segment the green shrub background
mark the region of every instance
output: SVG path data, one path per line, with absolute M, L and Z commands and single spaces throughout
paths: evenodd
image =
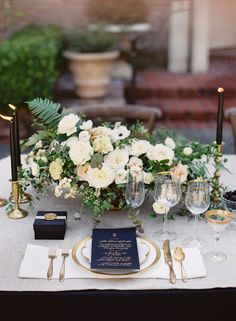
M 4 41 L 0 46 L 0 108 L 7 106 L 9 103 L 14 104 L 20 107 L 25 101 L 30 100 L 38 96 L 51 99 L 53 96 L 53 89 L 59 73 L 59 66 L 62 48 L 63 45 L 60 31 L 53 27 L 43 27 L 29 26 L 14 34 L 11 38 Z

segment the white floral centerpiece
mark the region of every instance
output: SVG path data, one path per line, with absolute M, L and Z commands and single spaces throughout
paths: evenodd
M 37 98 L 27 104 L 29 109 L 36 118 L 35 124 L 40 127 L 36 133 L 24 142 L 25 147 L 33 147 L 26 159 L 27 166 L 21 171 L 21 184 L 25 188 L 30 185 L 34 187 L 37 192 L 45 194 L 53 186 L 56 197 L 73 198 L 80 194 L 82 198 L 82 202 L 89 207 L 94 218 L 98 219 L 104 213 L 114 208 L 122 209 L 126 204 L 124 196 L 128 170 L 132 172 L 142 171 L 145 186 L 147 191 L 153 189 L 156 174 L 161 171 L 172 171 L 183 183 L 190 179 L 208 176 L 205 164 L 201 159 L 204 154 L 208 157 L 214 154 L 214 148 L 210 145 L 189 141 L 165 130 L 157 130 L 151 134 L 139 123 L 128 127 L 118 122 L 114 124 L 108 123 L 98 126 L 94 126 L 92 121 L 68 112 L 59 105 L 49 101 Z M 164 213 L 161 204 L 154 203 L 153 208 L 156 213 Z

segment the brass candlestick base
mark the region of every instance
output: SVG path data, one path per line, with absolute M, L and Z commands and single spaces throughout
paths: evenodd
M 7 202 L 7 200 L 2 198 L 0 198 L 0 207 L 2 207 L 6 206 Z
M 8 217 L 12 219 L 20 219 L 25 217 L 28 215 L 27 211 L 24 210 L 19 207 L 19 185 L 18 181 L 12 181 L 12 195 L 14 202 L 14 208 L 12 211 L 8 212 Z
M 26 193 L 20 193 L 18 203 L 21 204 L 27 203 L 31 201 L 31 199 L 32 199 L 30 194 Z M 9 198 L 9 201 L 14 204 L 15 203 L 12 193 L 11 194 Z

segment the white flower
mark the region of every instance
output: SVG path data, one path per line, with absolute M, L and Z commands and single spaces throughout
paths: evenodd
M 80 119 L 78 116 L 72 113 L 71 114 L 64 116 L 60 121 L 58 125 L 57 133 L 60 134 L 65 134 L 68 136 L 69 136 L 76 132 L 77 130 L 76 126 L 78 122 Z
M 175 149 L 176 145 L 174 141 L 171 137 L 168 136 L 165 140 L 165 142 L 164 142 L 166 146 L 170 147 L 171 149 Z
M 65 145 L 69 147 L 73 146 L 73 144 L 79 142 L 79 141 L 78 137 L 74 136 L 67 139 L 67 140 L 61 143 L 62 146 L 66 146 Z
M 174 157 L 174 153 L 172 149 L 169 147 L 162 144 L 157 144 L 149 150 L 147 154 L 148 159 L 154 161 L 159 161 L 159 162 L 163 160 L 169 160 L 168 165 L 171 165 Z
M 127 138 L 130 135 L 130 131 L 128 130 L 126 126 L 123 125 L 119 127 L 113 129 L 111 133 L 112 137 L 112 139 L 114 142 L 118 142 L 116 141 L 120 140 Z
M 111 168 L 116 170 L 119 169 L 124 168 L 127 163 L 128 163 L 129 159 L 129 154 L 127 150 L 121 149 L 115 149 L 115 150 L 106 155 L 103 162 Z
M 163 214 L 168 213 L 169 209 L 169 208 L 162 203 L 158 202 L 154 202 L 152 206 L 155 213 L 158 214 Z
M 69 192 L 65 194 L 64 198 L 66 199 L 71 198 L 75 198 L 77 193 L 77 189 L 73 188 L 70 188 Z
M 71 186 L 71 179 L 66 177 L 64 177 L 61 181 L 60 179 L 59 186 L 60 188 L 65 189 L 70 188 Z
M 134 157 L 134 156 L 130 158 L 128 165 L 131 169 L 135 166 L 136 167 L 140 167 L 142 170 L 143 166 L 143 161 L 137 157 Z
M 80 181 L 86 181 L 87 177 L 87 173 L 88 171 L 91 167 L 89 163 L 84 164 L 86 165 L 77 165 L 76 169 L 76 173 L 79 178 Z
M 111 136 L 111 134 L 112 130 L 110 128 L 106 127 L 99 126 L 94 128 L 91 131 L 91 138 L 94 139 L 99 136 Z
M 124 169 L 118 169 L 120 170 L 116 171 L 115 182 L 117 184 L 123 184 L 127 183 L 127 171 Z
M 95 152 L 99 152 L 103 154 L 106 154 L 112 151 L 113 149 L 112 142 L 111 144 L 111 140 L 108 136 L 104 136 L 104 135 L 102 136 L 98 136 L 93 142 L 93 148 Z
M 42 140 L 39 140 L 35 145 L 35 149 L 39 149 L 43 147 Z
M 149 185 L 150 184 L 155 180 L 154 176 L 151 174 L 153 173 L 143 172 L 143 175 L 144 183 Z
M 191 155 L 193 151 L 191 147 L 185 147 L 183 150 L 184 155 L 186 156 L 190 156 Z
M 51 177 L 55 180 L 59 180 L 61 177 L 61 175 L 63 171 L 63 163 L 62 159 L 58 158 L 56 160 L 51 162 L 49 166 L 49 170 Z
M 91 129 L 93 125 L 93 122 L 90 120 L 86 120 L 88 121 L 84 121 L 80 127 L 81 130 L 86 130 L 87 131 Z
M 33 176 L 35 177 L 39 177 L 40 171 L 39 165 L 37 163 L 33 162 L 32 161 L 31 167 L 31 171 Z
M 173 176 L 177 178 L 181 184 L 185 182 L 187 180 L 188 172 L 188 166 L 186 165 L 182 165 L 184 164 L 179 163 L 176 167 L 171 170 L 173 174 Z
M 70 147 L 69 155 L 75 166 L 76 165 L 83 165 L 88 161 L 91 159 L 91 155 L 93 154 L 93 150 L 91 146 L 88 142 L 80 141 L 76 142 L 74 142 Z
M 90 138 L 90 135 L 88 131 L 84 130 L 80 132 L 79 135 L 79 140 L 82 141 L 89 142 Z
M 143 154 L 146 154 L 152 146 L 147 140 L 137 140 L 139 141 L 134 141 L 131 146 L 130 153 L 132 155 L 138 157 Z
M 87 181 L 91 187 L 98 188 L 105 188 L 111 184 L 114 181 L 115 177 L 115 171 L 105 165 L 103 165 L 101 169 L 97 168 L 90 168 L 87 173 Z
M 63 192 L 61 188 L 59 188 L 61 187 L 57 185 L 56 187 L 55 185 L 55 189 L 54 193 L 56 197 L 60 197 L 61 196 Z

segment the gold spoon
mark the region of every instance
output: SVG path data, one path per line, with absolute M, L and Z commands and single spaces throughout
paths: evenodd
M 185 258 L 185 254 L 182 248 L 178 247 L 176 247 L 174 251 L 174 259 L 181 264 L 181 274 L 183 282 L 187 282 L 187 275 L 183 265 L 183 262 Z

